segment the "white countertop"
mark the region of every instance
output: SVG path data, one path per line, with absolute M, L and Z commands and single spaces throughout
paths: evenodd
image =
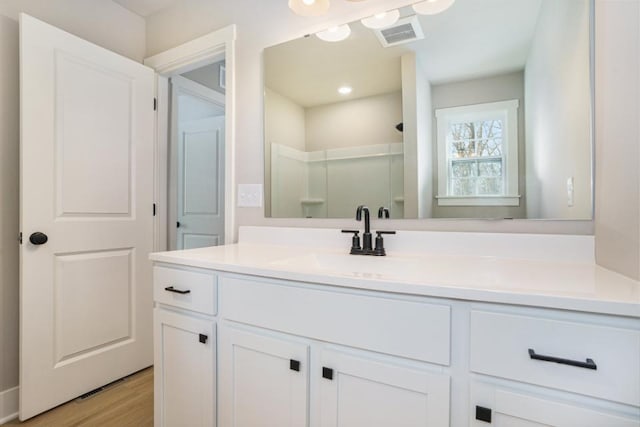
M 348 255 L 348 248 L 322 248 L 309 251 L 308 247 L 261 244 L 252 242 L 207 248 L 155 253 L 149 257 L 154 261 L 266 277 L 404 294 L 551 308 L 634 317 L 640 317 L 640 283 L 587 261 L 509 258 L 494 256 L 455 255 L 436 253 L 412 253 L 389 250 L 387 257 L 356 256 Z

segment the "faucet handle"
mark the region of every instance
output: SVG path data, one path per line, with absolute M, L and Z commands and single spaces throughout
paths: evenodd
M 384 247 L 384 243 L 382 235 L 385 234 L 389 235 L 396 234 L 396 231 L 376 231 L 375 248 L 373 252 L 373 255 L 378 256 L 386 256 L 386 251 Z
M 389 209 L 383 206 L 381 206 L 378 211 L 378 218 L 381 219 L 388 219 L 390 218 L 390 214 Z
M 359 234 L 360 230 L 342 230 L 342 233 L 353 233 L 351 250 L 350 251 L 351 254 L 360 254 L 362 253 L 362 249 L 360 243 L 360 239 Z

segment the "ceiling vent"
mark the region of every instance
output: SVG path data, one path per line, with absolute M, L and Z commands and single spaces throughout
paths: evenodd
M 379 40 L 384 47 L 389 47 L 411 42 L 417 40 L 423 39 L 424 35 L 417 16 L 413 15 L 399 20 L 392 26 L 375 30 L 375 32 Z

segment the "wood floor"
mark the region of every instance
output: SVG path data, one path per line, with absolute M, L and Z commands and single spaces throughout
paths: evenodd
M 1 426 L 45 427 L 153 427 L 153 368 L 149 368 L 133 375 L 120 382 L 109 387 L 105 390 L 84 400 L 75 400 L 67 403 L 22 423 L 17 420 L 11 421 Z

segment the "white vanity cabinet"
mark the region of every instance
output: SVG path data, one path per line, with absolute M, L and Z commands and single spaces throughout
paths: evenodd
M 548 390 L 539 389 L 533 392 L 516 383 L 507 385 L 494 383 L 474 380 L 471 385 L 471 401 L 474 406 L 472 411 L 470 425 L 474 427 L 494 426 L 499 427 L 634 427 L 640 426 L 640 421 L 635 415 L 618 413 L 610 408 L 602 408 L 607 402 L 587 401 L 576 401 L 574 396 L 559 393 L 553 394 Z
M 282 426 L 302 427 L 307 425 L 326 427 L 447 426 L 449 421 L 450 377 L 445 367 L 449 362 L 449 336 L 450 308 L 444 304 L 434 304 L 348 292 L 332 291 L 312 285 L 235 276 L 221 278 L 221 308 L 219 386 L 220 425 L 231 427 Z
M 280 278 L 265 271 L 249 274 L 158 263 L 154 266 L 156 426 L 285 427 L 482 427 L 487 426 L 520 427 L 544 426 L 565 427 L 640 427 L 640 318 L 636 315 L 612 315 L 512 304 L 504 300 L 499 302 L 395 292 L 391 289 L 356 288 L 327 277 L 326 285 L 318 276 L 306 283 L 305 276 Z
M 188 269 L 179 267 L 154 266 L 154 425 L 158 427 L 185 426 L 194 427 L 214 426 L 216 418 L 216 323 L 214 317 L 217 311 L 217 277 L 212 271 Z
M 309 392 L 308 387 L 309 363 L 309 346 L 293 338 L 277 337 L 267 331 L 248 330 L 233 326 L 225 325 L 220 329 L 220 357 L 219 388 L 220 425 L 232 427 L 277 426 L 303 427 L 308 425 Z
M 517 313 L 513 310 L 506 311 L 470 310 L 470 370 L 473 374 L 470 386 L 472 426 L 477 427 L 489 425 L 504 426 L 525 426 L 636 427 L 640 425 L 640 333 L 638 322 L 593 315 L 574 314 L 561 319 L 557 311 L 538 311 L 534 315 Z
M 378 357 L 358 355 L 332 350 L 322 351 L 320 358 L 322 368 L 321 372 L 319 408 L 320 418 L 318 425 L 322 427 L 378 427 L 399 426 L 408 427 L 449 426 L 450 376 L 446 373 L 408 367 L 399 360 L 394 363 Z

